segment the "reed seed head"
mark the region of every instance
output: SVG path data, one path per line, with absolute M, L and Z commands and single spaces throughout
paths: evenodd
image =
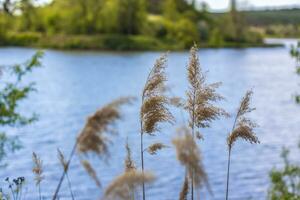
M 130 147 L 128 143 L 128 141 L 127 141 L 125 146 L 127 154 L 126 156 L 125 163 L 125 171 L 128 172 L 134 170 L 136 170 L 136 167 L 131 155 L 131 151 Z
M 42 181 L 44 179 L 43 172 L 43 166 L 42 161 L 34 151 L 32 155 L 33 162 L 34 166 L 33 164 L 32 172 L 34 173 L 35 177 L 36 186 L 37 185 L 39 185 Z
M 233 145 L 238 139 L 242 139 L 251 143 L 252 144 L 256 144 L 260 142 L 255 134 L 254 129 L 257 125 L 250 119 L 245 116 L 248 112 L 249 113 L 256 109 L 255 108 L 251 108 L 250 105 L 251 97 L 253 93 L 252 91 L 247 91 L 246 95 L 244 96 L 242 100 L 236 116 L 236 124 L 233 129 L 233 131 L 229 135 L 227 139 L 227 142 L 229 150 L 231 150 Z
M 183 129 L 178 130 L 183 133 L 181 136 L 178 136 L 172 141 L 175 146 L 177 154 L 177 158 L 180 162 L 186 169 L 191 180 L 193 176 L 193 179 L 195 184 L 199 189 L 204 183 L 208 188 L 208 179 L 203 166 L 202 164 L 200 151 L 197 146 L 188 128 L 186 127 L 181 128 Z
M 69 171 L 68 170 L 68 166 L 67 161 L 66 161 L 64 156 L 60 149 L 57 149 L 58 154 L 58 158 L 60 162 L 60 163 L 62 166 L 65 172 Z
M 80 153 L 84 153 L 93 152 L 99 155 L 108 155 L 108 145 L 109 140 L 105 133 L 114 133 L 112 127 L 116 121 L 121 119 L 120 106 L 126 104 L 131 103 L 133 99 L 129 97 L 124 97 L 126 98 L 121 98 L 114 101 L 108 104 L 101 108 L 88 118 L 86 123 L 84 127 L 77 140 L 78 144 L 77 148 Z
M 140 186 L 144 183 L 149 183 L 153 182 L 155 178 L 154 177 L 151 173 L 147 172 L 142 172 L 135 170 L 131 170 L 133 171 L 126 172 L 114 179 L 110 185 L 107 188 L 105 192 L 105 199 L 114 200 L 131 200 L 132 198 L 132 188 L 136 188 Z
M 165 148 L 169 147 L 167 146 L 162 143 L 155 143 L 151 145 L 147 148 L 148 153 L 152 155 L 158 154 L 157 153 L 158 151 L 164 148 Z
M 154 132 L 159 131 L 159 123 L 166 122 L 172 123 L 173 119 L 172 115 L 169 111 L 167 107 L 170 103 L 169 99 L 165 95 L 166 88 L 165 83 L 167 79 L 165 73 L 166 64 L 167 60 L 167 56 L 168 55 L 164 54 L 157 60 L 148 77 L 142 93 L 142 103 L 140 115 L 141 120 L 143 129 L 142 131 L 148 134 L 152 135 Z
M 222 116 L 228 116 L 228 114 L 222 109 L 213 105 L 213 103 L 223 99 L 223 97 L 216 92 L 217 88 L 221 85 L 221 83 L 206 84 L 206 78 L 201 69 L 198 54 L 197 56 L 198 49 L 196 45 L 191 48 L 190 53 L 189 63 L 187 68 L 188 72 L 189 89 L 187 92 L 187 102 L 185 108 L 189 113 L 190 117 L 190 128 L 194 125 L 199 128 L 204 128 L 209 127 L 211 122 L 217 119 Z
M 86 160 L 81 160 L 81 163 L 84 168 L 89 175 L 95 182 L 98 187 L 101 187 L 101 184 L 97 176 L 97 173 L 96 172 L 90 163 Z

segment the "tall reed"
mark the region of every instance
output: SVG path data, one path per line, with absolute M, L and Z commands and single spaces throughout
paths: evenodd
M 226 200 L 228 200 L 229 188 L 230 169 L 231 153 L 232 148 L 234 144 L 238 139 L 242 139 L 251 143 L 251 144 L 255 143 L 259 143 L 259 141 L 254 132 L 254 128 L 256 127 L 256 124 L 250 119 L 246 117 L 246 115 L 256 109 L 255 108 L 251 108 L 250 105 L 251 97 L 253 93 L 252 91 L 247 91 L 241 102 L 234 120 L 234 123 L 231 132 L 228 136 L 227 140 L 228 150 L 228 158 L 227 173 L 226 194 Z
M 120 107 L 125 104 L 131 103 L 134 99 L 130 97 L 123 97 L 125 98 L 120 98 L 106 105 L 101 108 L 88 118 L 86 123 L 84 127 L 80 133 L 73 147 L 69 158 L 66 164 L 68 168 L 72 159 L 77 149 L 80 154 L 94 153 L 100 156 L 108 156 L 109 152 L 108 153 L 109 141 L 109 136 L 106 136 L 106 133 L 114 134 L 116 132 L 112 128 L 116 121 L 121 119 Z M 82 161 L 83 166 L 91 177 L 96 181 L 97 185 L 100 185 L 95 176 L 95 171 L 89 163 L 88 161 Z M 58 194 L 62 183 L 64 179 L 66 174 L 64 169 L 52 199 L 55 200 Z
M 32 155 L 33 162 L 34 166 L 33 164 L 32 172 L 34 173 L 35 177 L 36 186 L 38 187 L 39 194 L 39 198 L 40 200 L 42 199 L 41 192 L 41 183 L 44 178 L 43 171 L 43 166 L 42 161 L 34 151 Z
M 189 125 L 193 138 L 203 139 L 203 135 L 197 129 L 210 127 L 210 123 L 214 120 L 218 119 L 221 116 L 227 116 L 227 114 L 224 110 L 213 105 L 213 103 L 223 99 L 223 97 L 216 93 L 216 89 L 222 84 L 218 83 L 206 84 L 206 78 L 201 69 L 198 54 L 198 49 L 196 45 L 191 48 L 190 53 L 189 63 L 187 67 L 189 87 L 186 93 L 187 98 L 184 109 L 185 108 L 189 115 Z M 191 199 L 194 200 L 194 177 L 192 173 L 191 178 L 192 178 L 191 185 Z
M 158 59 L 157 59 L 155 64 L 148 76 L 142 92 L 142 103 L 140 111 L 140 146 L 141 164 L 142 172 L 144 172 L 144 146 L 143 137 L 145 133 L 153 136 L 155 132 L 159 131 L 159 124 L 163 122 L 172 122 L 173 118 L 172 114 L 169 111 L 167 107 L 170 101 L 165 94 L 166 88 L 165 83 L 167 79 L 165 74 L 165 70 L 167 61 L 167 55 L 165 54 Z M 145 184 L 143 181 L 142 185 L 143 199 L 144 200 L 146 199 L 145 190 Z

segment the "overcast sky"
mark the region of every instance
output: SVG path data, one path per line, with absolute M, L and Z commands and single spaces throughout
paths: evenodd
M 254 8 L 267 7 L 293 7 L 295 6 L 300 7 L 300 0 L 237 0 L 239 7 L 244 8 L 251 8 L 256 7 Z M 200 2 L 205 2 L 209 4 L 210 9 L 215 10 L 223 10 L 228 9 L 229 5 L 229 0 L 197 0 Z

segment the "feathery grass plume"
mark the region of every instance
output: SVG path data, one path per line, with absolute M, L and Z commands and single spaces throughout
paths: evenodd
M 259 143 L 259 141 L 257 137 L 254 132 L 254 128 L 257 126 L 250 121 L 245 120 L 247 119 L 243 119 L 238 122 L 236 127 L 233 131 L 229 136 L 227 140 L 229 150 L 230 148 L 231 150 L 234 143 L 235 143 L 238 138 L 239 140 L 239 138 L 244 140 L 247 141 L 252 144 L 257 143 Z
M 133 99 L 129 97 L 125 97 L 116 100 L 99 109 L 98 111 L 88 118 L 87 122 L 84 127 L 78 138 L 78 149 L 79 153 L 85 153 L 92 152 L 98 155 L 108 156 L 109 152 L 108 151 L 108 146 L 109 138 L 103 134 L 108 133 L 116 133 L 111 128 L 112 124 L 113 126 L 117 120 L 121 119 L 121 114 L 119 108 L 121 105 L 130 103 Z M 95 171 L 91 165 L 88 161 L 85 160 L 81 162 L 83 166 L 88 173 L 96 182 L 97 186 L 100 186 L 100 182 L 97 177 Z
M 155 178 L 154 177 L 151 173 L 144 172 L 140 172 L 136 170 L 131 170 L 133 171 L 125 172 L 121 175 L 112 181 L 112 182 L 107 188 L 105 192 L 105 199 L 118 200 L 132 200 L 132 192 L 131 187 L 134 186 L 135 188 L 140 186 L 144 183 L 149 183 L 153 182 Z
M 195 128 L 206 128 L 210 127 L 210 123 L 215 120 L 222 116 L 227 116 L 228 114 L 222 109 L 212 104 L 224 98 L 216 92 L 217 88 L 222 84 L 218 83 L 206 84 L 206 78 L 201 69 L 198 54 L 197 56 L 198 50 L 196 44 L 190 49 L 190 54 L 189 63 L 187 67 L 188 75 L 189 88 L 186 93 L 187 97 L 185 108 L 189 114 L 189 124 L 193 138 L 195 138 L 195 136 L 200 139 L 203 139 L 203 135 L 200 134 L 200 132 L 196 132 Z M 191 199 L 194 200 L 194 181 L 191 181 Z
M 105 133 L 115 133 L 112 126 L 116 123 L 116 121 L 121 119 L 120 107 L 125 104 L 130 104 L 135 99 L 131 97 L 124 97 L 116 100 L 108 104 L 101 108 L 88 118 L 86 123 L 83 129 L 79 135 L 74 145 L 69 158 L 67 165 L 69 166 L 72 158 L 77 150 L 79 154 L 95 153 L 95 154 L 108 157 L 109 153 L 108 150 L 108 146 L 109 140 Z M 64 171 L 56 188 L 55 192 L 52 199 L 57 200 L 56 199 L 65 176 L 65 172 Z M 85 169 L 93 169 L 86 164 L 86 162 L 82 162 Z M 92 172 L 88 170 L 87 172 L 89 173 Z
M 165 83 L 167 79 L 165 73 L 166 64 L 167 60 L 167 54 L 164 54 L 157 60 L 148 77 L 142 93 L 142 98 L 141 117 L 143 132 L 150 134 L 152 134 L 157 131 L 160 131 L 158 126 L 160 122 L 173 122 L 173 116 L 169 111 L 167 107 L 169 103 L 168 99 L 164 93 L 166 89 Z
M 142 103 L 140 113 L 140 144 L 141 161 L 142 167 L 142 173 L 144 170 L 144 157 L 143 136 L 145 132 L 150 135 L 154 135 L 154 131 L 155 132 L 160 130 L 159 125 L 160 123 L 167 122 L 172 123 L 173 119 L 172 115 L 169 111 L 167 107 L 170 103 L 168 97 L 166 97 L 165 92 L 167 89 L 165 83 L 167 79 L 165 72 L 166 65 L 167 59 L 167 54 L 163 54 L 159 59 L 157 59 L 155 64 L 148 76 L 142 93 Z M 145 200 L 145 186 L 146 185 L 142 184 L 143 196 L 143 200 Z
M 84 168 L 89 175 L 95 182 L 98 187 L 101 187 L 101 184 L 97 176 L 97 173 L 96 172 L 90 163 L 86 160 L 81 160 L 81 163 Z
M 62 153 L 60 149 L 57 149 L 58 154 L 58 158 L 60 162 L 60 163 L 62 166 L 66 175 L 67 180 L 69 189 L 72 199 L 73 200 L 75 199 L 74 196 L 72 188 L 72 186 L 68 173 L 68 164 L 63 153 Z
M 164 143 L 155 143 L 151 145 L 147 148 L 147 152 L 151 155 L 156 155 L 158 151 L 164 148 L 166 148 L 169 146 L 162 144 Z
M 125 171 L 128 172 L 134 170 L 136 170 L 136 167 L 131 155 L 131 150 L 128 143 L 128 141 L 127 139 L 125 147 L 126 149 L 127 154 L 125 160 Z
M 180 194 L 179 200 L 187 200 L 187 198 L 189 190 L 189 182 L 188 177 L 186 174 L 185 178 Z
M 32 169 L 32 171 L 35 175 L 35 178 L 36 186 L 38 186 L 39 194 L 39 199 L 41 199 L 41 186 L 40 186 L 43 179 L 44 179 L 43 172 L 43 166 L 42 161 L 35 152 L 33 152 L 32 157 L 34 165 Z
M 208 179 L 203 166 L 202 164 L 200 151 L 198 148 L 196 143 L 191 134 L 189 129 L 186 127 L 182 127 L 179 131 L 183 133 L 183 134 L 175 138 L 174 138 L 172 142 L 176 148 L 177 156 L 177 158 L 180 162 L 186 169 L 189 177 L 194 183 L 196 187 L 200 188 L 204 185 L 206 185 L 209 189 Z
M 62 166 L 64 170 L 64 171 L 68 171 L 68 166 L 67 161 L 66 161 L 64 156 L 60 149 L 57 149 L 58 154 L 58 158 L 60 162 L 60 163 Z
M 125 164 L 125 172 L 129 172 L 137 170 L 136 169 L 136 167 L 134 161 L 132 160 L 131 151 L 130 147 L 129 146 L 128 139 L 127 139 L 125 147 L 126 149 L 127 155 L 126 153 Z M 135 185 L 129 184 L 128 185 L 130 193 L 130 198 L 133 200 L 135 199 Z
M 201 128 L 206 128 L 210 126 L 210 122 L 217 119 L 221 116 L 226 116 L 228 115 L 224 110 L 213 105 L 212 103 L 216 102 L 223 99 L 223 97 L 217 93 L 216 94 L 216 90 L 222 83 L 217 83 L 207 84 L 205 75 L 202 72 L 200 66 L 199 58 L 197 54 L 198 49 L 196 45 L 191 48 L 190 53 L 189 64 L 187 68 L 188 70 L 188 80 L 190 85 L 187 94 L 187 102 L 186 109 L 189 113 L 190 117 L 190 127 L 192 128 L 196 127 Z
M 127 104 L 132 102 L 133 98 L 129 97 L 123 97 L 125 98 L 120 98 L 112 102 L 101 108 L 88 118 L 86 123 L 77 140 L 78 142 L 77 148 L 80 153 L 84 153 L 93 152 L 99 155 L 108 155 L 108 137 L 105 136 L 104 133 L 115 133 L 112 127 L 116 121 L 121 119 L 120 106 Z
M 245 116 L 248 112 L 249 113 L 256 109 L 255 108 L 251 108 L 250 105 L 251 97 L 253 93 L 252 91 L 247 91 L 245 96 L 243 98 L 238 109 L 234 122 L 231 133 L 229 134 L 227 138 L 228 152 L 228 159 L 227 174 L 226 195 L 226 200 L 228 200 L 229 188 L 230 165 L 231 157 L 231 151 L 234 144 L 238 139 L 242 139 L 251 143 L 252 144 L 256 144 L 260 142 L 254 132 L 254 129 L 257 125 L 250 119 Z

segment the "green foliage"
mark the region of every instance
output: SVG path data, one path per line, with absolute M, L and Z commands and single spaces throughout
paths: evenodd
M 269 194 L 268 196 L 270 200 L 299 200 L 300 198 L 300 166 L 295 164 L 290 163 L 288 156 L 290 151 L 284 148 L 283 149 L 282 153 L 281 157 L 282 157 L 284 162 L 284 166 L 283 169 L 273 169 L 270 174 L 271 182 L 271 186 L 269 190 Z
M 300 76 L 300 40 L 297 45 L 298 46 L 292 46 L 290 53 L 293 58 L 295 59 L 296 63 L 296 70 L 297 74 L 299 74 Z M 295 98 L 296 102 L 300 104 L 300 97 L 298 94 Z
M 9 127 L 16 126 L 23 126 L 31 123 L 37 119 L 37 117 L 34 113 L 32 116 L 25 116 L 18 112 L 18 106 L 20 102 L 28 97 L 29 93 L 35 90 L 34 83 L 32 83 L 25 85 L 22 82 L 24 77 L 29 73 L 35 68 L 41 66 L 40 60 L 43 54 L 42 52 L 37 52 L 31 59 L 23 64 L 19 64 L 11 66 L 5 66 L 1 68 L 2 73 L 9 78 L 10 81 L 4 81 L 3 85 L 0 89 L 0 126 L 4 128 L 4 127 L 9 126 Z M 0 134 L 0 160 L 9 152 L 21 148 L 17 138 L 10 138 L 2 131 Z
M 159 41 L 160 47 L 164 47 L 168 46 L 168 49 L 186 49 L 195 42 L 201 42 L 200 46 L 208 46 L 219 47 L 223 45 L 250 44 L 262 44 L 262 36 L 257 34 L 253 34 L 242 22 L 240 15 L 236 11 L 236 18 L 229 15 L 219 18 L 209 13 L 206 4 L 202 4 L 202 9 L 196 9 L 196 1 L 176 0 L 167 0 L 163 1 L 155 0 L 54 0 L 47 4 L 39 5 L 35 4 L 33 0 L 15 0 L 10 9 L 9 14 L 0 9 L 0 45 L 34 46 L 66 48 L 102 49 L 123 50 L 147 50 L 151 47 L 152 51 L 158 49 L 153 44 Z M 110 37 L 115 38 L 122 44 L 115 44 L 116 42 L 110 41 Z M 121 37 L 125 41 L 119 41 Z M 134 44 L 129 44 L 133 40 Z M 98 42 L 96 45 L 92 42 Z
M 251 25 L 261 26 L 274 25 L 288 25 L 286 24 L 299 25 L 300 23 L 300 10 L 299 8 L 295 8 L 293 9 L 281 9 L 257 11 L 247 11 L 243 12 L 245 17 L 246 17 L 247 22 Z
M 179 14 L 177 8 L 176 0 L 165 0 L 163 4 L 163 13 L 165 18 L 169 20 L 174 21 L 179 17 Z
M 137 34 L 140 33 L 144 23 L 146 19 L 146 8 L 145 1 L 143 0 L 118 0 L 118 25 L 119 33 L 127 35 Z

